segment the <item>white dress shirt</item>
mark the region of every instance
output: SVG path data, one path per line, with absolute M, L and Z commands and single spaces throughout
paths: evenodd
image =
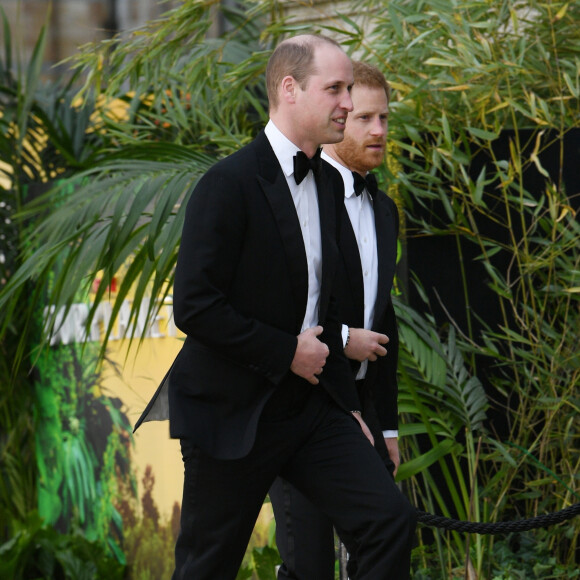
M 321 157 L 335 167 L 340 173 L 343 179 L 345 191 L 345 205 L 358 245 L 363 277 L 364 299 L 364 329 L 371 330 L 374 319 L 374 312 L 378 289 L 378 260 L 375 224 L 372 199 L 366 187 L 358 197 L 354 191 L 354 179 L 351 170 L 342 165 L 323 151 Z M 369 360 L 364 360 L 361 364 L 355 380 L 363 379 L 366 375 Z M 387 430 L 382 432 L 385 438 L 398 436 L 398 430 Z M 342 325 L 343 344 L 345 344 L 348 333 L 348 326 Z
M 294 177 L 294 164 L 293 159 L 299 148 L 290 141 L 275 125 L 270 119 L 265 128 L 265 133 L 280 164 L 287 181 L 296 209 L 301 228 L 305 248 L 308 267 L 308 297 L 306 311 L 301 331 L 319 325 L 319 308 L 322 264 L 321 259 L 321 235 L 319 210 L 316 185 L 313 173 L 310 170 L 306 177 L 300 184 L 296 184 Z

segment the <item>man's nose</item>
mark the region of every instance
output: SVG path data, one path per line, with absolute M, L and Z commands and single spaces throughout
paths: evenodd
M 353 105 L 350 93 L 350 92 L 346 90 L 341 103 L 341 107 L 345 110 L 349 112 L 353 111 Z
M 373 122 L 371 126 L 371 135 L 376 136 L 383 136 L 386 134 L 387 128 L 386 123 L 384 123 L 380 118 L 376 118 Z

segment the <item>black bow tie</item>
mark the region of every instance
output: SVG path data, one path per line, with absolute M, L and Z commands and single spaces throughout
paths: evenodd
M 373 173 L 369 173 L 364 177 L 356 172 L 352 172 L 354 179 L 354 191 L 357 196 L 359 196 L 365 188 L 366 188 L 370 195 L 374 198 L 378 190 L 378 186 L 376 178 Z
M 298 151 L 294 157 L 294 177 L 297 184 L 300 184 L 311 169 L 316 176 L 321 166 L 321 149 L 319 148 L 313 157 L 309 158 L 304 152 Z

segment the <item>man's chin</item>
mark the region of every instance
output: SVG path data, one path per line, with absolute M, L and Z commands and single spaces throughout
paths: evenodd
M 327 140 L 323 142 L 327 144 L 332 144 L 342 142 L 344 139 L 344 130 L 336 130 L 335 132 L 334 130 L 332 137 L 329 135 Z
M 369 167 L 368 171 L 375 169 L 381 165 L 384 159 L 384 155 L 381 151 L 381 154 L 376 153 L 378 154 L 367 155 L 366 158 L 367 166 Z

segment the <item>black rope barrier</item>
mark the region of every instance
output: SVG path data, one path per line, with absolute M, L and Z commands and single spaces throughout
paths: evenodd
M 471 533 L 482 534 L 505 534 L 513 532 L 518 532 L 550 526 L 568 520 L 580 514 L 580 503 L 576 503 L 557 512 L 541 515 L 531 518 L 513 521 L 503 522 L 475 522 L 458 520 L 428 513 L 417 509 L 417 521 L 425 526 L 441 528 L 449 530 Z
M 476 522 L 460 520 L 432 514 L 416 509 L 418 523 L 427 526 L 462 532 L 485 535 L 508 534 L 508 533 L 526 531 L 533 529 L 547 527 L 571 519 L 580 514 L 580 502 L 559 511 L 526 519 L 504 522 Z M 339 556 L 340 572 L 340 580 L 348 579 L 346 565 L 348 557 L 344 545 L 340 542 Z

